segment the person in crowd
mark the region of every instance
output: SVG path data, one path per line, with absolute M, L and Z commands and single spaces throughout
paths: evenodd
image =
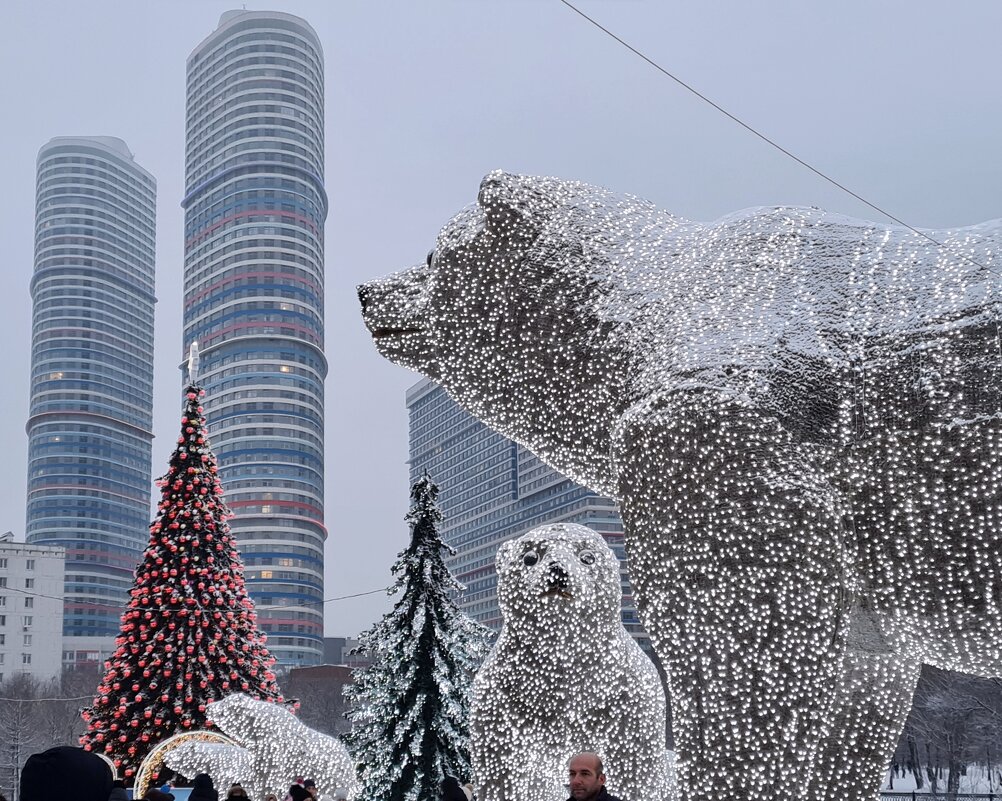
M 112 783 L 112 787 L 107 801 L 129 801 L 127 792 L 124 781 L 115 779 Z
M 107 763 L 97 755 L 81 748 L 60 746 L 29 756 L 21 772 L 19 798 L 23 801 L 54 801 L 58 799 L 72 799 L 76 801 L 108 801 L 112 787 L 112 773 Z
M 311 798 L 314 801 L 318 798 L 318 792 L 316 784 L 314 780 L 310 778 L 306 778 L 303 785 L 309 794 Z
M 475 794 L 474 787 L 472 783 L 467 783 L 462 786 L 462 788 L 467 798 L 467 801 L 473 801 Z
M 466 796 L 458 781 L 455 777 L 446 775 L 441 784 L 441 801 L 467 801 Z
M 207 774 L 201 773 L 196 775 L 193 781 L 192 790 L 188 797 L 188 801 L 218 801 L 218 793 L 215 789 L 211 779 Z
M 293 801 L 313 801 L 311 796 L 302 783 L 293 783 L 289 789 L 289 798 Z
M 242 786 L 238 783 L 231 784 L 231 786 L 226 797 L 226 801 L 248 801 L 248 797 L 246 792 Z
M 569 763 L 568 770 L 571 795 L 569 801 L 621 801 L 617 798 L 609 794 L 605 787 L 605 780 L 604 767 L 598 755 L 592 752 L 581 752 L 572 757 Z
M 264 799 L 264 801 L 278 801 L 277 796 L 273 794 L 267 794 Z

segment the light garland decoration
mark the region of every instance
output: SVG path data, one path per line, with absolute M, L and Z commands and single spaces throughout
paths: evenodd
M 252 799 L 259 799 L 270 793 L 283 799 L 295 777 L 312 777 L 321 792 L 333 793 L 335 788 L 345 787 L 353 797 L 356 783 L 354 764 L 340 740 L 308 728 L 285 706 L 257 700 L 238 692 L 208 705 L 207 714 L 212 723 L 232 740 L 234 745 L 199 742 L 189 743 L 168 753 L 165 758 L 168 767 L 188 778 L 204 772 L 211 776 L 218 787 L 240 782 Z
M 664 801 L 669 795 L 666 743 L 666 700 L 656 668 L 625 629 L 621 617 L 622 598 L 619 561 L 599 533 L 577 524 L 554 524 L 538 528 L 502 545 L 497 556 L 498 592 L 504 627 L 475 679 L 472 709 L 473 763 L 479 798 L 483 801 L 565 801 L 569 758 L 586 749 L 602 756 L 610 794 L 635 801 Z
M 143 798 L 150 785 L 151 781 L 157 777 L 164 765 L 167 756 L 177 750 L 188 748 L 196 743 L 200 744 L 232 747 L 237 745 L 231 739 L 217 732 L 200 730 L 181 733 L 170 737 L 156 745 L 144 759 L 136 772 L 133 787 L 133 798 Z
M 936 243 L 914 232 L 805 208 L 752 208 L 704 225 L 674 217 L 645 201 L 579 183 L 495 173 L 483 179 L 478 201 L 447 224 L 426 264 L 359 287 L 364 318 L 382 355 L 433 378 L 475 417 L 527 447 L 564 475 L 620 502 L 631 575 L 640 613 L 669 678 L 681 795 L 686 801 L 819 799 L 858 801 L 874 798 L 905 719 L 921 663 L 981 675 L 998 675 L 1002 600 L 1000 484 L 1002 366 L 997 295 L 1002 221 L 933 233 Z

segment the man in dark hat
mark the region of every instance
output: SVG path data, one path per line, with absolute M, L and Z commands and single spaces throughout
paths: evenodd
M 59 746 L 29 757 L 21 773 L 19 798 L 23 801 L 52 801 L 56 799 L 72 799 L 76 801 L 108 801 L 112 785 L 112 773 L 107 763 L 97 755 L 80 748 Z

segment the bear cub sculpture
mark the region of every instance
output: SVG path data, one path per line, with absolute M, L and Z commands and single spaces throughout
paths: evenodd
M 680 791 L 685 801 L 864 801 L 875 797 L 904 722 L 922 663 L 990 677 L 1002 674 L 1002 365 L 999 317 L 1002 222 L 922 234 L 806 208 L 753 208 L 705 225 L 678 218 L 642 200 L 575 182 L 492 173 L 481 184 L 478 201 L 447 223 L 426 263 L 358 288 L 364 319 L 381 354 L 434 379 L 467 411 L 579 483 L 618 500 L 624 521 L 630 575 L 642 620 L 668 676 Z
M 497 555 L 498 597 L 504 623 L 500 635 L 475 679 L 471 715 L 473 768 L 481 801 L 564 801 L 569 757 L 585 749 L 602 755 L 610 793 L 637 801 L 664 801 L 669 795 L 666 747 L 666 699 L 655 667 L 626 630 L 621 619 L 620 563 L 599 533 L 577 524 L 554 524 L 537 528 L 502 545 Z

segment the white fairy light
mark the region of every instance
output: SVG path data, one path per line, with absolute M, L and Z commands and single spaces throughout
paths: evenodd
M 542 526 L 502 545 L 497 558 L 499 601 L 504 623 L 497 641 L 475 679 L 472 712 L 473 768 L 481 801 L 563 801 L 566 797 L 567 765 L 572 756 L 584 750 L 594 751 L 603 758 L 609 793 L 636 801 L 663 801 L 668 795 L 665 696 L 656 669 L 624 627 L 621 617 L 620 563 L 602 537 L 591 529 L 573 523 Z
M 306 727 L 284 705 L 256 700 L 238 692 L 210 704 L 207 709 L 208 717 L 216 727 L 237 743 L 236 747 L 213 743 L 195 742 L 182 745 L 164 756 L 169 768 L 189 778 L 203 772 L 208 773 L 219 788 L 240 782 L 251 798 L 262 798 L 269 793 L 283 798 L 295 777 L 313 777 L 322 792 L 330 792 L 339 787 L 351 788 L 352 795 L 356 781 L 354 766 L 344 745 L 337 739 Z
M 478 201 L 445 225 L 429 263 L 359 287 L 364 318 L 381 353 L 436 380 L 469 412 L 591 490 L 618 498 L 625 525 L 630 574 L 642 620 L 669 675 L 680 788 L 684 799 L 867 799 L 874 798 L 905 719 L 921 663 L 982 675 L 997 675 L 1002 599 L 1000 484 L 1002 362 L 996 297 L 1002 222 L 933 233 L 944 248 L 909 230 L 851 219 L 812 208 L 756 208 L 706 224 L 684 221 L 641 200 L 578 183 L 493 173 L 482 182 Z

